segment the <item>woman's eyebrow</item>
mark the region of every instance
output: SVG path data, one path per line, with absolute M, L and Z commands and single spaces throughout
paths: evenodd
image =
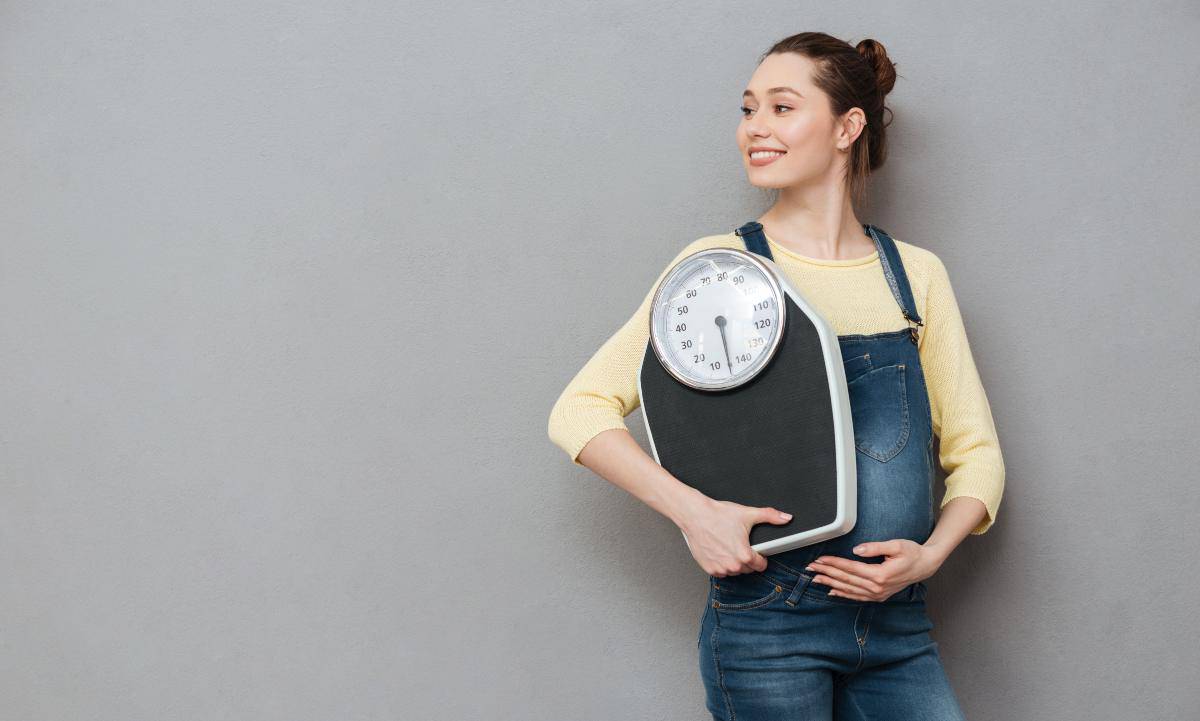
M 767 95 L 783 93 L 789 93 L 794 94 L 802 98 L 804 97 L 802 94 L 792 88 L 783 86 L 768 89 L 766 93 Z M 755 96 L 753 92 L 748 89 L 743 92 L 743 98 L 748 97 L 754 98 Z

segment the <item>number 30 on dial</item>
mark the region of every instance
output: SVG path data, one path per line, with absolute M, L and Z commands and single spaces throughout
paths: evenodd
M 698 389 L 719 390 L 741 385 L 757 375 L 768 363 L 778 347 L 785 322 L 784 294 L 773 270 L 761 259 L 750 252 L 732 248 L 715 248 L 697 252 L 682 259 L 668 272 L 656 291 L 651 309 L 650 326 L 651 344 L 659 360 L 671 375 L 684 384 Z

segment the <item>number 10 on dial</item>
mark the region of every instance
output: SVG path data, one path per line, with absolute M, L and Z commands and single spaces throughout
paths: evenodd
M 730 248 L 716 248 L 697 252 L 682 259 L 668 272 L 656 291 L 651 309 L 650 326 L 651 344 L 659 360 L 669 373 L 682 383 L 697 389 L 719 390 L 741 385 L 757 375 L 769 362 L 779 345 L 785 321 L 784 295 L 775 273 L 764 260 L 747 251 Z

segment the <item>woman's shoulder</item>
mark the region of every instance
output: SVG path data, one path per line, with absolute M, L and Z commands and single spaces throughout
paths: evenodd
M 908 242 L 892 236 L 904 266 L 905 273 L 908 277 L 910 284 L 914 288 L 929 288 L 930 284 L 939 281 L 947 276 L 945 267 L 940 258 L 932 251 L 927 248 Z
M 906 265 L 912 260 L 915 264 L 923 266 L 930 266 L 938 264 L 941 262 L 937 255 L 929 249 L 893 236 L 893 239 Z
M 669 263 L 670 267 L 687 256 L 700 251 L 723 247 L 744 248 L 742 241 L 734 232 L 706 235 L 687 242 L 682 248 L 678 249 L 675 258 Z
M 731 231 L 726 233 L 713 234 L 700 237 L 690 242 L 685 250 L 696 251 L 722 247 L 744 248 L 744 243 L 742 239 Z

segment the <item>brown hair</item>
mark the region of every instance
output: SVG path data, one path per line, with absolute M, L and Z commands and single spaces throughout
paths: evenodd
M 829 96 L 833 114 L 838 117 L 854 107 L 862 108 L 866 117 L 866 127 L 851 146 L 846 181 L 856 201 L 864 194 L 867 175 L 884 163 L 887 153 L 886 126 L 890 124 L 892 111 L 884 105 L 884 98 L 893 88 L 897 75 L 883 45 L 874 39 L 865 39 L 853 46 L 842 40 L 821 32 L 802 32 L 780 40 L 758 59 L 760 63 L 772 54 L 792 52 L 809 58 L 816 65 L 813 83 Z M 885 124 L 883 116 L 885 109 L 890 116 Z

